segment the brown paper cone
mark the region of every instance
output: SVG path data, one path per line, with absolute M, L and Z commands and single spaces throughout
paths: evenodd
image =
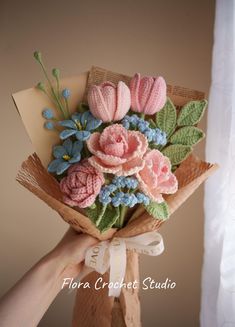
M 48 106 L 44 98 L 33 88 L 13 95 L 14 100 L 30 137 L 39 156 L 35 153 L 24 162 L 17 176 L 17 180 L 24 186 L 58 212 L 62 218 L 76 230 L 89 234 L 100 240 L 110 239 L 114 236 L 123 237 L 129 237 L 158 229 L 164 221 L 153 218 L 141 208 L 137 209 L 135 213 L 135 219 L 131 220 L 127 226 L 120 230 L 113 229 L 101 234 L 92 222 L 80 212 L 69 207 L 62 202 L 62 196 L 58 183 L 47 171 L 45 167 L 50 159 L 51 145 L 59 140 L 55 134 L 52 138 L 50 133 L 42 128 L 43 122 L 41 118 L 41 111 L 44 106 Z M 91 289 L 78 289 L 74 310 L 73 327 L 79 326 L 86 327 L 97 326 L 102 327 L 119 326 L 136 327 L 141 326 L 140 319 L 140 305 L 138 297 L 138 290 L 130 290 L 122 289 L 121 295 L 118 301 L 108 296 L 108 289 L 98 291 Z M 182 163 L 175 173 L 179 182 L 179 189 L 176 193 L 165 198 L 170 208 L 171 214 L 197 189 L 202 182 L 217 169 L 217 165 L 206 163 L 192 155 Z M 72 100 L 72 106 L 74 111 L 78 101 L 82 99 L 86 100 L 87 87 L 91 84 L 97 84 L 105 80 L 110 80 L 116 83 L 121 79 L 129 83 L 130 78 L 124 75 L 113 73 L 93 66 L 88 78 L 86 73 L 74 78 L 65 80 L 62 84 L 73 90 L 80 90 Z M 205 95 L 201 92 L 186 89 L 181 87 L 168 85 L 168 94 L 178 108 L 192 99 L 202 99 Z M 127 252 L 127 265 L 125 281 L 139 280 L 138 259 L 138 254 Z M 85 277 L 83 281 L 94 283 L 100 275 L 94 272 Z M 107 273 L 103 277 L 107 282 L 109 278 Z M 34 115 L 28 113 L 34 107 Z M 87 76 L 89 85 L 86 86 Z

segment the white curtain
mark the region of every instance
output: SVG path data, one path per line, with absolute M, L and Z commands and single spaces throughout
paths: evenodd
M 235 7 L 235 0 L 217 0 L 216 5 L 212 70 L 212 81 L 209 99 L 206 153 L 206 160 L 210 162 L 216 162 L 220 165 L 220 169 L 206 182 L 205 193 L 205 239 L 204 243 L 205 249 L 202 282 L 201 323 L 201 327 L 230 327 L 235 326 L 235 82 L 235 71 L 234 67 L 235 57 L 234 41 L 235 35 L 234 25 Z

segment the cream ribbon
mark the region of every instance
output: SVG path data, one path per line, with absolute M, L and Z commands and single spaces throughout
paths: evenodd
M 157 256 L 161 254 L 164 250 L 164 245 L 162 236 L 156 231 L 152 231 L 133 237 L 125 238 L 121 238 L 115 237 L 110 241 L 103 241 L 92 247 L 87 250 L 85 256 L 85 266 L 79 277 L 80 280 L 84 277 L 89 273 L 94 270 L 103 275 L 110 267 L 110 276 L 109 285 L 113 285 L 109 288 L 109 296 L 119 297 L 121 290 L 121 285 L 124 279 L 126 270 L 126 250 L 130 250 L 136 252 L 140 254 L 145 254 L 151 256 Z

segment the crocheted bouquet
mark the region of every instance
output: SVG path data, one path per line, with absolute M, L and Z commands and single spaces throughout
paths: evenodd
M 180 110 L 179 117 L 173 104 L 166 94 L 167 89 L 165 81 L 162 77 L 141 77 L 138 73 L 131 79 L 130 88 L 121 80 L 115 85 L 107 80 L 99 85 L 92 85 L 88 91 L 88 105 L 79 102 L 77 111 L 70 113 L 69 106 L 70 89 L 60 90 L 59 73 L 58 69 L 54 69 L 52 73 L 56 80 L 56 88 L 51 82 L 44 67 L 40 52 L 35 52 L 34 56 L 42 67 L 50 86 L 50 92 L 46 91 L 46 87 L 42 83 L 38 83 L 38 88 L 49 96 L 55 104 L 54 109 L 44 109 L 42 114 L 46 121 L 44 127 L 50 130 L 57 129 L 62 143 L 53 146 L 52 153 L 54 158 L 48 166 L 48 171 L 59 181 L 64 203 L 74 208 L 84 209 L 86 214 L 101 232 L 113 227 L 122 228 L 128 221 L 128 209 L 141 205 L 155 218 L 167 219 L 169 215 L 167 204 L 164 200 L 164 194 L 174 194 L 178 188 L 177 178 L 173 173 L 179 164 L 188 157 L 192 150 L 192 146 L 199 142 L 204 136 L 204 132 L 195 126 L 202 117 L 207 104 L 206 100 L 189 102 Z M 57 119 L 54 110 L 58 110 Z
M 164 248 L 161 235 L 157 233 L 160 226 L 198 187 L 218 166 L 204 162 L 192 155 L 192 147 L 204 138 L 204 133 L 197 126 L 205 111 L 207 104 L 201 92 L 167 85 L 162 77 L 142 77 L 136 73 L 133 78 L 94 67 L 87 73 L 66 80 L 60 79 L 59 69 L 52 69 L 53 83 L 48 75 L 39 52 L 35 52 L 34 57 L 41 66 L 48 84 L 38 83 L 37 87 L 13 95 L 15 103 L 37 152 L 28 158 L 22 165 L 17 177 L 18 181 L 59 213 L 61 217 L 77 231 L 87 233 L 100 240 L 99 245 L 89 250 L 84 264 L 90 268 L 82 277 L 91 284 L 102 274 L 103 281 L 114 283 L 123 281 L 127 283 L 139 279 L 138 254 L 142 253 L 154 256 L 161 254 Z M 124 289 L 120 287 L 116 291 L 112 285 L 111 290 L 106 287 L 98 292 L 92 288 L 78 290 L 74 311 L 73 326 L 94 326 L 95 322 L 99 327 L 116 326 L 140 326 L 140 308 L 137 289 Z M 153 241 L 158 244 L 152 246 Z

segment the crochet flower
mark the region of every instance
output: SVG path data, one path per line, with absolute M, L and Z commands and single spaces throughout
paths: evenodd
M 64 195 L 63 199 L 65 203 L 71 206 L 77 206 L 81 208 L 85 208 L 91 206 L 95 201 L 96 197 L 99 193 L 103 184 L 105 183 L 105 180 L 103 174 L 89 164 L 87 160 L 85 160 L 80 163 L 73 165 L 68 171 L 68 175 L 61 180 L 60 184 L 60 188 Z
M 141 78 L 138 72 L 132 79 L 130 83 L 131 99 L 131 106 L 132 110 L 136 112 L 140 112 L 148 115 L 152 115 L 162 109 L 166 101 L 166 89 L 167 91 L 165 80 L 161 76 L 157 77 L 145 77 Z
M 117 86 L 110 82 L 105 82 L 99 85 L 92 85 L 89 90 L 88 95 L 88 102 L 90 109 L 92 113 L 96 118 L 100 119 L 104 122 L 109 122 L 121 120 L 126 114 L 129 111 L 131 102 L 130 91 L 127 85 L 123 82 L 119 81 Z
M 146 136 L 149 142 L 153 142 L 157 145 L 165 145 L 167 142 L 167 136 L 165 132 L 160 130 L 159 128 L 151 128 L 149 122 L 141 118 L 134 114 L 134 115 L 129 116 L 127 115 L 123 118 L 121 122 L 123 126 L 127 129 L 133 129 L 138 130 Z
M 178 184 L 177 180 L 175 176 L 171 171 L 171 164 L 168 158 L 161 153 L 160 151 L 156 150 L 151 150 L 145 154 L 144 158 L 145 162 L 144 168 L 136 174 L 136 176 L 139 182 L 139 187 L 141 191 L 142 191 L 152 200 L 159 203 L 164 201 L 162 194 L 172 194 L 176 192 L 178 188 Z
M 59 126 L 60 125 L 67 128 L 60 133 L 60 138 L 63 140 L 73 135 L 75 135 L 78 140 L 83 141 L 87 140 L 90 136 L 91 135 L 91 131 L 97 129 L 95 128 L 99 127 L 102 122 L 101 120 L 97 119 L 88 111 L 87 111 L 83 113 L 76 113 L 71 116 L 71 120 L 64 120 L 59 122 Z
M 141 133 L 137 131 L 128 131 L 121 125 L 116 124 L 106 127 L 102 133 L 93 133 L 87 143 L 88 149 L 94 155 L 88 159 L 91 164 L 102 172 L 114 174 L 118 176 L 122 175 L 125 176 L 131 175 L 143 168 L 144 162 L 142 158 L 148 147 L 148 142 L 145 136 Z
M 131 177 L 119 176 L 115 176 L 115 177 L 110 184 L 103 186 L 99 194 L 99 201 L 104 205 L 111 203 L 115 207 L 122 205 L 132 208 L 138 203 L 141 203 L 145 205 L 149 205 L 150 199 L 146 195 L 140 192 L 134 193 L 128 191 L 137 189 L 138 183 L 136 178 Z
M 62 174 L 65 171 L 73 164 L 80 161 L 81 157 L 80 153 L 82 149 L 83 145 L 81 141 L 75 141 L 74 143 L 69 139 L 65 140 L 62 145 L 54 146 L 53 149 L 53 155 L 56 159 L 53 160 L 48 166 L 48 172 L 52 173 L 56 173 L 58 175 Z

